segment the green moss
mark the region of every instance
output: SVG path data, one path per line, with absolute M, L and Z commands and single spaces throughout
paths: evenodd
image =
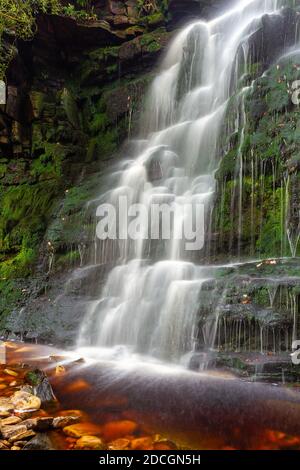
M 25 276 L 29 274 L 37 255 L 37 248 L 46 228 L 58 190 L 57 186 L 50 183 L 45 182 L 33 185 L 25 184 L 10 188 L 2 193 L 1 201 L 0 224 L 0 254 L 2 254 L 2 261 L 0 265 L 0 270 L 1 276 L 7 278 Z
M 90 124 L 90 131 L 91 131 L 93 135 L 97 134 L 105 129 L 108 123 L 107 116 L 105 113 L 96 113 L 93 117 L 93 118 Z
M 113 64 L 107 67 L 106 66 L 106 71 L 108 75 L 114 74 L 118 72 L 118 68 L 119 68 L 117 63 L 115 64 Z
M 24 246 L 19 253 L 15 256 L 5 261 L 0 264 L 0 277 L 2 280 L 5 279 L 23 278 L 29 276 L 32 272 L 35 263 L 37 259 L 37 252 L 35 249 L 26 247 Z
M 146 17 L 145 19 L 148 26 L 152 27 L 156 27 L 159 25 L 163 24 L 165 21 L 165 17 L 163 13 L 161 12 L 157 12 L 153 14 Z
M 252 301 L 258 305 L 266 308 L 269 307 L 270 303 L 270 297 L 269 292 L 267 288 L 261 287 L 263 288 L 257 289 L 255 289 L 255 290 L 251 297 L 252 297 Z
M 140 39 L 140 43 L 144 52 L 154 53 L 162 49 L 163 45 L 162 47 L 161 39 L 165 33 L 165 29 L 161 28 L 152 33 L 144 34 Z
M 284 224 L 285 214 L 281 212 L 285 206 L 285 194 L 283 188 L 278 188 L 274 194 L 270 191 L 265 193 L 264 206 L 262 209 L 262 228 L 256 244 L 258 250 L 262 255 L 266 257 L 282 253 L 282 244 L 285 234 L 285 229 Z M 284 255 L 288 255 L 288 253 L 283 253 Z
M 13 280 L 0 280 L 0 326 L 5 320 L 6 316 L 10 314 L 12 309 L 21 301 L 23 296 L 22 291 L 18 284 Z
M 80 255 L 78 250 L 74 250 L 66 253 L 62 255 L 58 255 L 55 259 L 55 262 L 54 269 L 57 270 L 68 268 L 78 264 L 80 260 Z
M 235 148 L 226 153 L 225 155 L 221 161 L 218 170 L 216 174 L 216 178 L 221 181 L 227 179 L 231 179 L 234 177 L 236 169 L 236 163 L 238 150 Z
M 74 127 L 78 129 L 81 127 L 79 110 L 75 99 L 71 92 L 66 87 L 63 91 L 62 96 L 62 104 L 63 106 L 69 121 Z

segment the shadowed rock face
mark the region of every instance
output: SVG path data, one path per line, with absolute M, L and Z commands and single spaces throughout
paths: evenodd
M 181 25 L 196 18 L 202 17 L 208 19 L 214 16 L 228 5 L 228 0 L 169 0 L 169 10 L 172 16 L 171 23 L 173 25 Z M 233 4 L 235 2 L 230 2 Z

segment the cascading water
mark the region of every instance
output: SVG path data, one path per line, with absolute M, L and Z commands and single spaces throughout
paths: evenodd
M 250 62 L 248 39 L 259 28 L 264 14 L 277 12 L 286 2 L 273 0 L 242 0 L 221 16 L 209 22 L 199 21 L 186 27 L 173 41 L 162 64 L 160 73 L 152 84 L 146 104 L 146 112 L 143 127 L 147 132 L 147 139 L 140 143 L 142 150 L 137 158 L 126 162 L 123 166 L 117 187 L 106 194 L 105 201 L 118 206 L 119 196 L 126 196 L 128 204 L 141 203 L 149 209 L 153 203 L 167 203 L 171 205 L 204 204 L 205 212 L 203 232 L 207 233 L 210 224 L 209 220 L 215 187 L 214 175 L 220 156 L 226 111 L 231 97 L 238 96 L 235 112 L 235 125 L 244 125 L 244 99 L 247 89 L 239 90 L 241 77 L 246 73 Z M 154 245 L 142 237 L 138 240 L 120 240 L 117 244 L 118 261 L 110 273 L 100 299 L 94 302 L 86 316 L 80 332 L 79 345 L 110 348 L 124 345 L 132 351 L 176 362 L 193 348 L 203 284 L 213 276 L 213 269 L 196 265 L 204 251 L 198 253 L 185 251 L 185 241 L 176 236 L 187 221 L 179 216 L 175 221 L 170 240 L 161 240 Z M 122 214 L 119 231 L 126 234 L 127 215 Z M 241 164 L 238 184 L 243 182 L 243 169 Z M 216 335 L 216 328 L 211 327 L 211 318 L 209 328 L 214 331 L 213 342 Z M 242 217 L 240 213 L 239 230 L 242 231 Z M 142 226 L 139 231 L 146 236 L 146 229 Z M 241 213 L 243 200 L 239 201 Z M 242 152 L 238 158 L 243 162 Z

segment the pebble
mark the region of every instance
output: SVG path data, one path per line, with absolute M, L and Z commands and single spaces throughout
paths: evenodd
M 78 416 L 58 416 L 53 419 L 53 427 L 56 429 L 61 429 L 66 427 L 70 425 L 77 424 L 80 420 L 81 418 Z
M 20 418 L 16 416 L 9 416 L 9 417 L 2 419 L 1 422 L 2 426 L 17 424 L 21 422 L 22 421 L 21 418 Z
M 119 439 L 118 439 L 109 443 L 108 446 L 108 450 L 126 450 L 130 448 L 130 441 L 129 439 L 121 438 Z
M 85 436 L 99 434 L 100 428 L 97 426 L 91 423 L 80 423 L 72 425 L 63 428 L 63 432 L 68 436 L 78 438 Z
M 9 449 L 4 443 L 0 441 L 0 450 L 9 450 Z
M 77 441 L 74 448 L 77 450 L 104 450 L 105 446 L 102 440 L 96 436 L 92 436 L 86 435 L 87 436 L 83 436 L 77 440 Z
M 35 436 L 36 433 L 34 431 L 30 430 L 26 431 L 23 432 L 18 434 L 17 435 L 10 438 L 9 441 L 13 443 L 20 440 L 26 440 L 30 438 Z
M 5 440 L 1 440 L 0 442 L 4 445 L 8 447 L 12 446 L 11 445 L 11 443 L 9 441 Z
M 15 377 L 18 377 L 18 373 L 10 369 L 4 369 L 4 371 L 3 372 L 8 375 Z
M 13 451 L 18 451 L 22 449 L 18 446 L 13 446 L 9 449 Z
M 153 447 L 154 450 L 177 450 L 178 448 L 176 444 L 174 442 L 167 439 L 161 439 L 161 440 L 154 442 Z
M 57 365 L 55 370 L 55 374 L 57 375 L 61 375 L 65 373 L 65 367 L 61 365 Z
M 5 439 L 9 439 L 12 437 L 17 436 L 22 433 L 27 431 L 27 427 L 21 424 L 17 424 L 15 425 L 10 425 L 2 426 L 1 430 L 2 436 Z
M 39 410 L 41 406 L 41 399 L 25 391 L 21 390 L 14 393 L 10 399 L 11 403 L 13 404 L 16 411 L 34 411 Z

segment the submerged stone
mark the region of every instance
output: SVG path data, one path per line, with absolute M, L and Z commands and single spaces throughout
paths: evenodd
M 78 439 L 75 445 L 75 449 L 78 450 L 104 450 L 105 446 L 101 439 L 95 436 L 90 435 L 92 436 L 85 435 Z

